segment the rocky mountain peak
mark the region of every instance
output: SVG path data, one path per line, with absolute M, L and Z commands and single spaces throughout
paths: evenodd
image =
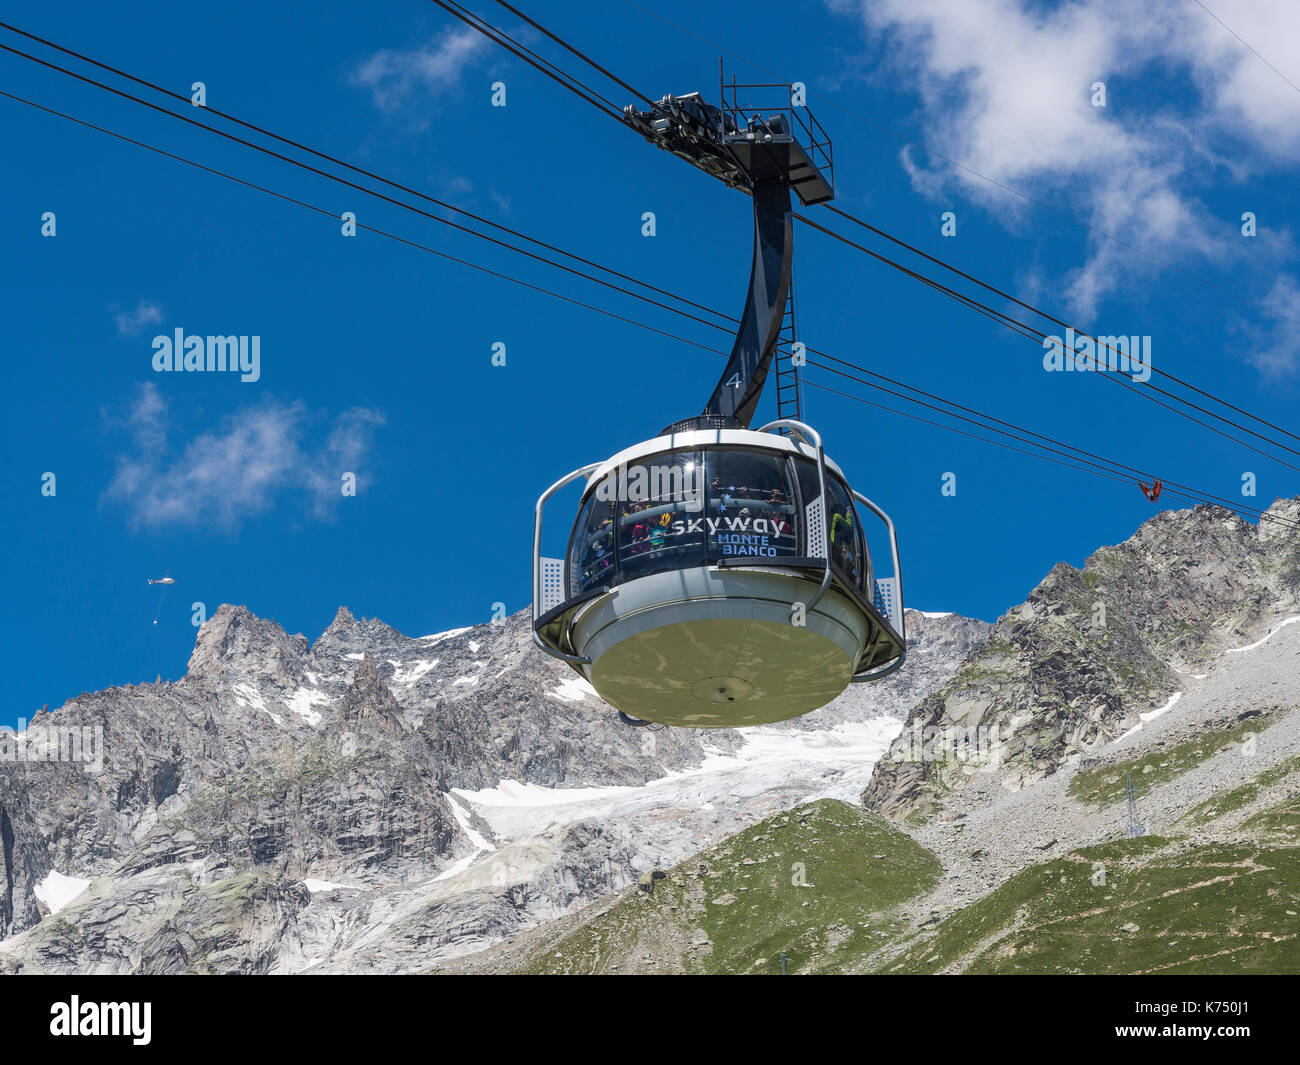
M 221 604 L 213 615 L 201 626 L 187 668 L 187 679 L 212 681 L 232 673 L 246 679 L 266 680 L 291 689 L 299 684 L 304 656 L 308 653 L 309 645 L 302 635 L 288 635 L 275 621 L 259 618 L 242 605 Z
M 1140 714 L 1158 708 L 1179 690 L 1178 674 L 1202 670 L 1229 649 L 1249 642 L 1281 615 L 1300 609 L 1300 533 L 1279 521 L 1246 522 L 1223 508 L 1203 505 L 1187 510 L 1165 511 L 1145 522 L 1127 542 L 1097 550 L 1081 569 L 1058 563 L 1022 603 L 999 620 L 986 642 L 941 689 L 914 707 L 902 734 L 878 763 L 862 801 L 887 814 L 934 813 L 947 796 L 965 787 L 975 772 L 991 773 L 1009 789 L 1025 787 L 1132 727 Z M 984 764 L 947 756 L 954 742 L 979 748 L 996 762 Z M 1266 513 L 1285 520 L 1300 516 L 1300 499 L 1279 501 Z
M 372 651 L 382 657 L 390 650 L 395 658 L 400 650 L 408 648 L 412 640 L 377 618 L 356 618 L 346 606 L 340 606 L 332 622 L 311 647 L 313 655 L 320 660 L 354 657 Z
M 346 646 L 351 647 L 356 641 L 357 620 L 346 606 L 340 606 L 330 624 L 317 639 L 312 647 L 314 654 L 321 651 L 339 653 L 344 653 L 340 649 Z
M 341 715 L 345 721 L 354 722 L 366 721 L 379 723 L 390 733 L 403 724 L 402 709 L 390 690 L 380 677 L 375 660 L 369 652 L 365 652 L 357 667 L 351 684 L 339 704 Z
M 1281 519 L 1276 521 L 1261 521 L 1258 532 L 1261 540 L 1288 539 L 1294 543 L 1297 539 L 1296 531 L 1288 526 L 1300 524 L 1300 497 L 1276 499 L 1266 513 L 1272 518 Z

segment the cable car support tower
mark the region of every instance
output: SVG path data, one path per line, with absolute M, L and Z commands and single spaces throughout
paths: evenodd
M 754 220 L 753 261 L 745 308 L 729 360 L 705 408 L 704 415 L 732 419 L 747 428 L 754 414 L 774 355 L 784 331 L 790 344 L 794 343 L 792 291 L 793 226 L 792 191 L 806 207 L 834 199 L 832 146 L 829 137 L 804 105 L 795 106 L 792 85 L 783 84 L 728 85 L 719 73 L 720 108 L 706 103 L 697 92 L 682 96 L 667 95 L 646 112 L 629 105 L 624 111 L 625 121 L 647 140 L 752 197 Z M 791 381 L 778 380 L 778 391 L 788 410 L 798 411 L 797 366 L 790 365 Z M 765 93 L 782 92 L 778 107 L 756 108 L 745 103 L 740 93 Z

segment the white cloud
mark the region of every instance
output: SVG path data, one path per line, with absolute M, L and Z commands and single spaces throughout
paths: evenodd
M 157 387 L 150 382 L 142 388 L 136 402 L 128 412 L 127 423 L 139 448 L 151 454 L 160 452 L 166 447 L 167 427 L 167 414 L 166 405 Z
M 1013 225 L 1032 225 L 1037 209 L 980 178 L 986 176 L 1075 215 L 1092 227 L 1187 268 L 1253 263 L 1260 269 L 1290 238 L 1282 233 L 1267 257 L 1261 242 L 1247 249 L 1234 218 L 1215 217 L 1197 195 L 1225 176 L 1237 182 L 1270 169 L 1293 168 L 1300 160 L 1300 95 L 1198 6 L 1184 0 L 1135 4 L 1128 0 L 1078 0 L 1048 6 L 1033 0 L 827 0 L 835 10 L 857 14 L 872 37 L 887 42 L 890 66 L 920 96 L 924 143 L 978 172 L 950 166 L 907 148 L 901 160 L 919 193 L 947 202 L 956 190 Z M 1105 297 L 1157 266 L 1096 232 L 1088 237 L 1087 260 L 1065 280 L 1071 313 L 1090 320 Z M 1294 81 L 1300 82 L 1292 41 L 1300 38 L 1300 5 L 1291 0 L 1253 0 L 1216 13 Z M 1107 107 L 1092 107 L 1091 86 L 1106 83 Z
M 248 517 L 269 509 L 282 496 L 296 504 L 307 503 L 314 518 L 328 519 L 339 499 L 342 473 L 359 471 L 371 448 L 373 427 L 385 423 L 380 412 L 353 407 L 334 418 L 324 442 L 309 439 L 315 421 L 301 404 L 263 404 L 241 408 L 214 429 L 194 436 L 178 451 L 170 445 L 167 404 L 156 384 L 144 384 L 124 420 L 132 436 L 133 452 L 118 457 L 116 474 L 105 492 L 105 499 L 128 506 L 134 526 L 211 525 L 233 529 Z
M 1285 376 L 1300 370 L 1300 330 L 1291 323 L 1300 320 L 1300 286 L 1294 278 L 1284 275 L 1277 277 L 1269 293 L 1261 303 L 1280 318 L 1293 320 L 1292 322 L 1282 321 L 1272 330 L 1246 325 L 1244 329 L 1250 343 L 1249 360 L 1267 376 Z
M 419 91 L 440 90 L 457 83 L 468 66 L 487 51 L 488 40 L 475 29 L 467 26 L 462 28 L 451 28 L 429 44 L 412 50 L 387 49 L 376 52 L 358 65 L 352 76 L 353 83 L 370 89 L 375 107 L 390 114 L 402 107 Z
M 127 336 L 139 334 L 146 326 L 161 322 L 163 317 L 161 308 L 154 302 L 141 299 L 133 310 L 125 311 L 115 304 L 112 308 L 117 329 L 120 335 Z
M 343 472 L 355 472 L 364 463 L 372 441 L 372 428 L 385 424 L 385 419 L 379 412 L 365 408 L 352 408 L 337 416 L 327 439 L 322 462 L 306 468 L 306 480 L 313 496 L 313 513 L 318 518 L 327 517 L 332 511 L 334 503 L 340 498 L 340 479 Z

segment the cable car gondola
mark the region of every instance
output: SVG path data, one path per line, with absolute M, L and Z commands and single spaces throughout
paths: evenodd
M 605 460 L 572 471 L 547 489 L 535 504 L 533 640 L 547 653 L 570 664 L 627 723 L 708 728 L 758 725 L 789 719 L 824 706 L 853 682 L 876 680 L 901 668 L 906 656 L 897 530 L 884 510 L 850 487 L 843 470 L 826 456 L 819 433 L 796 418 L 784 418 L 750 429 L 786 312 L 791 270 L 791 188 L 806 205 L 832 199 L 829 144 L 813 119 L 792 107 L 759 113 L 738 105 L 733 83 L 731 106 L 711 107 L 697 96 L 665 97 L 648 112 L 626 109 L 626 121 L 655 143 L 753 196 L 755 222 L 754 254 L 748 300 L 729 361 L 702 415 L 685 419 Z M 564 559 L 540 556 L 544 506 L 557 491 L 584 476 L 586 481 Z M 892 576 L 876 578 L 858 504 L 884 523 L 890 540 Z M 791 133 L 797 121 L 806 135 L 807 147 Z

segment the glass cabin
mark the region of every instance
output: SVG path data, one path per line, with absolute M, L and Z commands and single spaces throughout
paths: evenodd
M 540 498 L 535 536 L 535 640 L 545 651 L 572 664 L 612 706 L 637 719 L 698 727 L 719 727 L 782 720 L 824 705 L 851 681 L 876 679 L 901 666 L 905 653 L 896 537 L 888 515 L 850 488 L 841 470 L 824 456 L 818 434 L 798 422 L 780 422 L 756 431 L 740 428 L 671 432 L 569 475 Z M 559 488 L 584 474 L 588 478 L 563 559 L 540 558 L 541 511 L 546 501 Z M 884 521 L 891 535 L 894 576 L 877 581 L 862 524 L 864 508 Z M 791 438 L 767 431 L 774 426 L 797 426 Z

